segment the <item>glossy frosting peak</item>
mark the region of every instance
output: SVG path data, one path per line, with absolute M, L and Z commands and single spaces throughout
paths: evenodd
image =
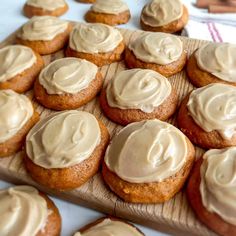
M 158 73 L 151 70 L 134 69 L 130 70 L 126 70 L 121 72 L 116 76 L 112 79 L 107 88 L 106 93 L 108 103 L 110 107 L 116 107 L 122 109 L 139 109 L 145 112 L 149 113 L 153 111 L 157 107 L 164 102 L 166 98 L 170 95 L 171 91 L 171 85 L 167 79 Z
M 43 8 L 41 9 L 52 11 L 57 9 L 60 8 L 64 7 L 66 4 L 65 0 L 27 0 L 27 5 L 28 5 L 38 8 Z
M 177 173 L 183 166 L 185 164 L 188 153 L 188 149 L 185 135 L 175 127 L 167 123 L 155 119 L 146 121 L 138 122 L 130 124 L 124 128 L 114 137 L 105 154 L 105 162 L 107 166 L 111 171 L 116 173 L 123 180 L 133 183 L 140 183 L 159 182 Z
M 202 200 L 203 205 L 207 208 L 208 211 L 215 213 L 221 217 L 225 221 L 231 224 L 236 225 L 236 147 L 230 147 L 232 148 L 220 149 L 213 149 L 206 152 L 203 157 L 203 162 L 201 168 L 201 175 L 200 192 Z

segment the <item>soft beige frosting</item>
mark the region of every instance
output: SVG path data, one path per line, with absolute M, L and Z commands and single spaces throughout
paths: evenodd
M 2 143 L 8 140 L 14 136 L 29 120 L 33 114 L 33 107 L 31 101 L 24 95 L 19 94 L 11 90 L 1 90 L 0 93 L 0 143 Z
M 230 139 L 235 133 L 236 129 L 236 89 L 234 86 L 222 84 L 216 83 L 218 84 L 211 84 L 201 88 L 194 90 L 190 95 L 187 105 L 188 110 L 189 114 L 200 127 L 207 132 L 218 131 L 221 136 L 226 139 Z
M 80 24 L 76 25 L 71 33 L 70 38 L 69 45 L 72 49 L 80 52 L 89 53 L 104 53 L 112 51 L 123 41 L 123 38 L 120 32 L 116 29 L 110 26 L 103 24 L 97 23 L 95 24 Z
M 104 219 L 103 221 L 97 224 L 86 230 L 82 233 L 78 232 L 73 235 L 75 236 L 143 236 L 136 228 L 126 223 L 119 221 L 112 220 L 108 219 Z
M 64 7 L 66 4 L 65 0 L 27 0 L 27 5 L 34 6 L 32 7 L 40 8 L 51 11 L 56 10 L 56 9 Z
M 220 79 L 231 82 L 236 82 L 236 44 L 222 43 L 211 43 L 201 47 L 197 50 L 195 55 L 199 68 L 212 74 Z
M 165 65 L 173 62 L 179 59 L 183 51 L 183 44 L 181 40 L 177 37 L 173 35 L 169 34 L 161 33 L 145 33 L 144 35 L 137 38 L 137 39 L 130 43 L 129 48 L 134 54 L 137 58 L 143 61 L 150 63 L 154 63 L 162 65 Z
M 37 59 L 33 51 L 29 48 L 24 46 L 16 45 L 10 45 L 12 46 L 7 46 L 1 49 L 0 50 L 0 82 L 4 82 L 23 72 L 25 70 L 31 67 L 37 60 Z
M 68 27 L 68 22 L 59 18 L 51 16 L 34 16 L 24 25 L 22 27 L 19 33 L 18 32 L 18 37 L 23 38 L 21 39 L 33 41 L 36 40 L 40 40 L 44 41 L 51 40 L 58 35 L 66 31 Z
M 33 187 L 27 186 L 16 186 L 8 189 L 0 190 L 0 213 L 1 217 L 0 224 L 0 236 L 13 236 L 17 235 L 21 236 L 25 236 L 29 235 L 34 236 L 41 230 L 43 230 L 46 224 L 48 216 L 50 212 L 47 207 L 47 203 L 44 198 L 40 196 L 38 190 Z
M 181 1 L 179 0 L 152 0 L 151 2 L 146 5 L 145 6 L 142 11 L 141 18 L 141 19 L 145 24 L 153 27 L 157 27 L 166 25 L 174 21 L 180 19 L 183 14 L 183 5 Z
M 96 0 L 96 2 L 91 6 L 91 10 L 95 12 L 101 13 L 112 14 L 118 15 L 118 14 L 126 11 L 129 10 L 128 6 L 124 1 L 120 0 Z
M 177 173 L 183 166 L 185 164 L 188 153 L 186 138 L 182 132 L 175 127 L 165 122 L 155 119 L 153 120 L 143 121 L 130 124 L 124 128 L 114 137 L 105 154 L 105 162 L 108 168 L 115 173 L 122 179 L 132 183 L 140 183 L 159 182 Z
M 88 61 L 76 58 L 63 58 L 54 61 L 42 70 L 39 77 L 39 81 L 41 85 L 45 88 L 48 94 L 62 94 L 66 93 L 75 94 L 88 87 L 91 81 L 95 79 L 98 69 L 98 67 L 92 63 Z
M 164 101 L 170 94 L 172 89 L 169 81 L 163 76 L 155 71 L 143 69 L 134 69 L 130 70 L 126 70 L 121 72 L 116 76 L 112 79 L 108 85 L 106 92 L 107 100 L 110 107 L 116 107 L 122 109 L 139 109 L 145 112 L 149 113 L 153 111 L 157 107 L 164 102 Z
M 95 116 L 87 112 L 72 110 L 71 111 L 67 111 L 56 113 L 47 117 L 36 124 L 27 135 L 26 142 L 26 149 L 27 155 L 35 164 L 47 169 L 56 168 L 66 168 L 80 163 L 90 157 L 90 156 L 99 144 L 101 139 L 101 134 L 99 124 Z
M 201 166 L 201 175 L 200 192 L 203 204 L 206 209 L 211 212 L 215 213 L 221 217 L 225 221 L 231 224 L 236 225 L 236 147 L 230 147 L 232 148 L 220 149 L 213 149 L 206 152 L 203 157 L 203 162 Z

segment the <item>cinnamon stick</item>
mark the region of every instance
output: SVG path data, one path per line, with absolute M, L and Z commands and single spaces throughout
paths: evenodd
M 208 8 L 208 12 L 211 13 L 236 13 L 236 6 L 224 6 L 214 5 L 210 5 Z
M 196 7 L 201 8 L 207 8 L 211 5 L 224 6 L 236 6 L 236 1 L 234 0 L 197 0 L 196 5 Z

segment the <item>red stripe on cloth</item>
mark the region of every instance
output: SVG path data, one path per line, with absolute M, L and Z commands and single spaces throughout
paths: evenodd
M 207 22 L 207 26 L 210 33 L 213 41 L 216 42 L 217 42 L 216 38 L 213 31 L 209 22 Z
M 217 28 L 214 22 L 212 22 L 212 27 L 215 32 L 217 37 L 219 40 L 219 42 L 223 42 L 223 40 L 220 34 L 220 33 Z

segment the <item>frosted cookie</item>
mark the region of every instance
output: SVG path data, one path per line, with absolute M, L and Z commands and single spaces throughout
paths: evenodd
M 74 58 L 63 58 L 54 61 L 42 70 L 38 78 L 35 83 L 34 89 L 34 93 L 36 98 L 39 103 L 48 108 L 56 110 L 66 110 L 75 109 L 87 103 L 95 97 L 100 90 L 103 84 L 103 78 L 101 74 L 98 70 L 97 66 L 90 62 L 82 59 Z
M 125 52 L 125 63 L 128 68 L 138 68 L 149 69 L 154 70 L 167 77 L 175 74 L 181 71 L 186 64 L 187 56 L 187 52 L 183 48 L 183 44 L 181 40 L 177 37 L 169 34 L 161 33 L 146 33 L 137 38 L 128 45 Z
M 20 235 L 51 236 L 56 236 L 60 235 L 61 227 L 61 218 L 58 210 L 54 203 L 44 194 L 40 192 L 34 187 L 24 185 L 20 186 L 11 187 L 7 189 L 0 189 L 0 210 L 2 218 L 0 224 L 0 236 Z
M 12 46 L 7 46 L 1 49 L 0 50 L 0 89 L 11 89 L 19 93 L 23 93 L 31 88 L 33 84 L 35 79 L 38 75 L 44 65 L 43 59 L 39 54 L 35 52 L 30 48 L 24 46 L 18 45 L 10 45 Z
M 77 24 L 74 28 L 70 35 L 69 45 L 66 51 L 66 55 L 70 57 L 76 57 L 84 59 L 90 61 L 98 66 L 102 66 L 108 64 L 118 61 L 122 60 L 122 54 L 125 48 L 125 45 L 123 41 L 123 37 L 120 32 L 116 29 L 110 26 L 103 24 Z
M 187 24 L 189 15 L 188 12 L 187 8 L 184 6 L 180 0 L 152 0 L 152 1 L 146 4 L 143 9 L 140 18 L 140 24 L 142 29 L 148 31 L 160 32 L 173 33 L 177 32 L 183 29 L 186 24 Z
M 50 54 L 60 50 L 64 47 L 67 42 L 69 38 L 69 34 L 72 27 L 70 23 L 64 20 L 51 16 L 35 16 L 29 20 L 26 24 L 24 24 L 18 33 L 16 39 L 17 43 L 22 44 L 31 48 L 35 51 L 42 55 L 46 54 Z
M 0 93 L 0 157 L 10 156 L 15 153 L 21 149 L 23 144 L 24 144 L 25 138 L 28 132 L 35 123 L 39 120 L 39 114 L 35 111 L 31 102 L 25 95 L 21 95 L 11 90 L 1 90 Z
M 82 185 L 90 178 L 97 173 L 107 145 L 109 141 L 109 134 L 103 123 L 95 118 L 92 114 L 82 111 L 71 110 L 71 111 L 60 112 L 51 115 L 38 122 L 28 134 L 26 140 L 26 154 L 24 160 L 25 165 L 27 170 L 33 179 L 37 182 L 52 189 L 63 190 L 73 189 Z
M 158 118 L 156 119 L 164 120 L 168 119 L 176 110 L 178 99 L 175 91 L 168 80 L 160 74 L 151 70 L 133 69 L 131 70 L 126 70 L 119 73 L 110 81 L 107 87 L 102 90 L 100 98 L 100 105 L 106 116 L 115 122 L 124 125 L 134 122 L 144 120 Z
M 213 84 L 210 84 L 201 88 L 192 91 L 183 101 L 180 108 L 177 119 L 178 125 L 183 132 L 187 135 L 192 142 L 199 146 L 203 148 L 222 148 L 236 145 L 236 98 L 236 89 L 234 86 L 217 83 Z
M 94 23 L 103 23 L 109 25 L 115 25 L 124 24 L 128 22 L 130 18 L 130 11 L 127 4 L 122 0 L 96 0 L 96 2 L 92 5 L 90 9 L 85 15 L 85 19 L 87 22 Z
M 230 148 L 222 149 L 213 149 L 206 152 L 200 160 L 198 160 L 194 167 L 193 171 L 188 183 L 187 190 L 187 197 L 192 207 L 199 219 L 202 222 L 219 235 L 226 236 L 236 235 L 236 180 L 235 166 L 236 164 L 236 150 L 235 146 Z
M 182 187 L 189 174 L 194 161 L 195 150 L 193 146 L 186 136 L 179 130 L 175 127 L 167 123 L 155 119 L 153 120 L 143 121 L 130 124 L 121 130 L 112 140 L 106 151 L 102 172 L 105 181 L 112 191 L 125 201 L 135 203 L 161 203 L 166 201 L 173 197 Z

